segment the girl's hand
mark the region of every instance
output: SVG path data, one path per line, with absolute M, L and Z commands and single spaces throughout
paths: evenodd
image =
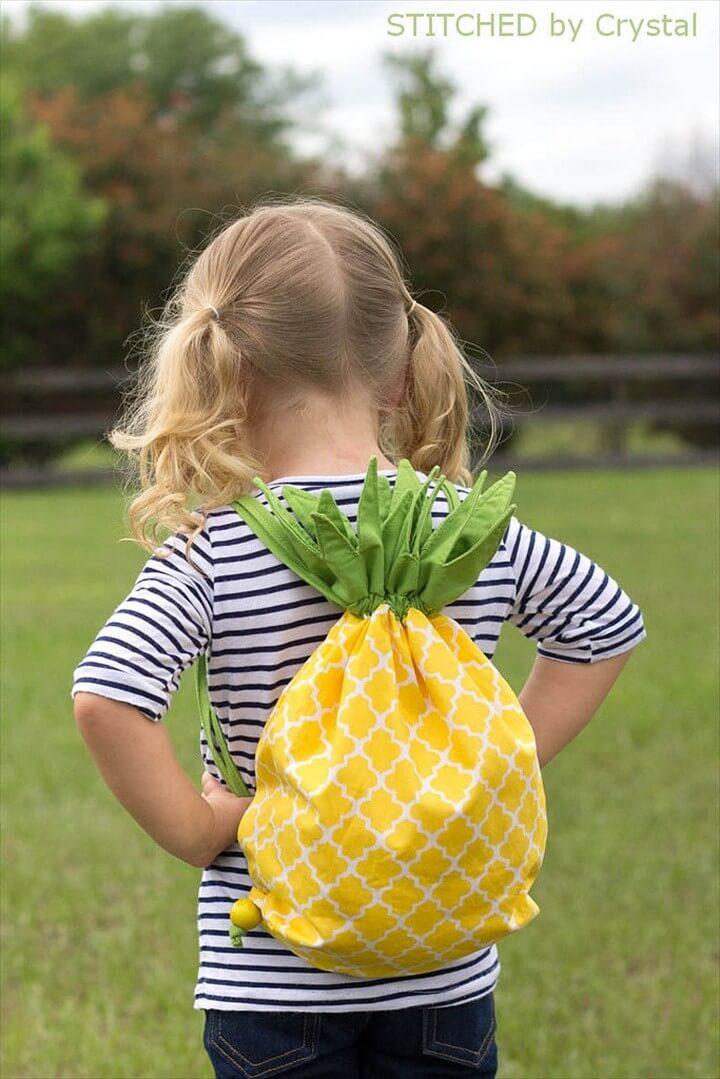
M 209 773 L 205 771 L 201 779 L 202 796 L 211 808 L 212 821 L 208 838 L 206 860 L 201 861 L 203 866 L 209 865 L 221 853 L 237 841 L 237 832 L 240 821 L 251 801 L 252 797 L 240 797 L 233 794 Z

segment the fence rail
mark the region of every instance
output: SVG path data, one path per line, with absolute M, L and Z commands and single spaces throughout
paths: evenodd
M 670 463 L 705 463 L 716 458 L 712 436 L 678 454 L 640 455 L 627 451 L 627 427 L 639 421 L 679 428 L 720 429 L 720 363 L 716 354 L 670 354 L 640 355 L 607 354 L 554 356 L 516 356 L 500 362 L 478 366 L 482 376 L 509 394 L 515 431 L 526 425 L 587 421 L 605 431 L 604 452 L 588 457 L 565 456 L 521 457 L 522 468 L 652 466 Z M 31 447 L 49 460 L 54 456 L 53 447 L 85 439 L 102 439 L 117 417 L 122 395 L 133 386 L 135 372 L 122 366 L 101 370 L 40 368 L 3 375 L 0 413 L 3 443 Z M 0 468 L 0 476 L 5 486 L 19 487 L 43 484 L 105 482 L 115 474 L 109 468 L 71 472 L 37 464 Z M 521 462 L 513 454 L 511 437 L 493 460 L 492 466 L 513 466 Z M 514 404 L 519 393 L 524 399 Z
M 497 365 L 497 371 L 501 381 L 516 380 L 528 383 L 545 382 L 555 380 L 570 382 L 597 380 L 607 383 L 611 380 L 634 381 L 671 379 L 685 381 L 703 378 L 718 378 L 719 358 L 714 354 L 689 354 L 673 353 L 642 355 L 606 354 L 554 356 L 517 356 Z
M 533 383 L 555 380 L 574 382 L 593 379 L 607 382 L 612 378 L 620 378 L 625 381 L 678 379 L 683 381 L 701 378 L 719 378 L 720 358 L 714 353 L 627 354 L 605 354 L 552 356 L 542 355 L 516 356 L 494 364 L 481 364 L 483 376 L 503 382 L 517 380 Z M 136 371 L 122 366 L 103 369 L 69 369 L 39 368 L 14 372 L 3 377 L 4 389 L 43 394 L 49 391 L 104 391 L 134 382 Z
M 562 422 L 584 420 L 601 423 L 623 421 L 627 423 L 639 421 L 687 422 L 720 424 L 720 402 L 688 400 L 684 401 L 664 401 L 593 403 L 572 405 L 550 405 L 536 411 L 516 412 L 519 422 Z M 89 414 L 70 413 L 51 415 L 28 415 L 11 417 L 3 421 L 3 433 L 7 438 L 26 439 L 60 439 L 77 436 L 94 437 L 102 435 L 112 417 L 104 413 Z

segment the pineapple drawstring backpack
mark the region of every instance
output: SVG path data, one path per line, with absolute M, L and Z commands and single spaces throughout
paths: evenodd
M 355 531 L 327 489 L 318 495 L 289 484 L 282 489 L 284 504 L 258 477 L 254 481 L 268 505 L 249 494 L 232 504 L 251 530 L 276 557 L 344 613 L 283 691 L 265 725 L 256 749 L 256 792 L 239 825 L 237 836 L 254 886 L 229 909 L 231 942 L 240 947 L 245 933 L 262 923 L 277 940 L 317 969 L 368 978 L 427 973 L 477 951 L 532 921 L 539 909 L 529 893 L 543 860 L 547 830 L 545 798 L 534 734 L 512 689 L 463 629 L 441 610 L 471 588 L 495 553 L 511 515 L 515 475 L 509 472 L 483 493 L 484 472 L 464 499 L 436 467 L 422 482 L 408 460 L 400 460 L 393 488 L 372 458 L 361 490 Z M 249 796 L 208 698 L 206 656 L 197 665 L 197 693 L 205 735 L 219 771 L 234 794 Z M 446 493 L 449 513 L 434 529 L 430 510 L 440 490 Z

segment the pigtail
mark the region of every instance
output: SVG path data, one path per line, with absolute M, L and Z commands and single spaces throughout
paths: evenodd
M 112 446 L 127 453 L 130 466 L 127 475 L 128 486 L 138 481 L 142 491 L 133 498 L 128 511 L 129 525 L 134 538 L 146 549 L 153 552 L 159 543 L 158 526 L 190 532 L 190 541 L 202 529 L 207 510 L 227 503 L 250 490 L 259 466 L 244 437 L 244 422 L 247 418 L 249 377 L 236 343 L 232 341 L 216 304 L 199 304 L 189 309 L 186 299 L 181 295 L 170 301 L 166 315 L 147 332 L 151 338 L 148 359 L 140 371 L 134 394 L 128 402 L 123 420 L 108 436 Z M 200 522 L 192 503 L 203 503 Z
M 472 393 L 479 397 L 484 411 L 487 435 L 478 464 L 487 459 L 496 444 L 500 427 L 500 407 L 493 391 L 472 368 L 445 319 L 415 301 L 409 314 L 408 356 L 405 389 L 397 408 L 387 417 L 385 431 L 391 451 L 396 458 L 408 457 L 416 469 L 428 473 L 435 464 L 452 481 L 468 485 L 472 482 L 470 441 Z

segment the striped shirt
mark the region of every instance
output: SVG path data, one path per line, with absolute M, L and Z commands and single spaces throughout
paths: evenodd
M 168 539 L 169 558 L 149 557 L 129 595 L 117 607 L 74 672 L 73 692 L 86 691 L 134 705 L 155 722 L 164 717 L 182 674 L 202 651 L 208 651 L 210 697 L 233 756 L 251 793 L 255 790 L 254 760 L 256 747 L 265 722 L 282 691 L 339 617 L 338 610 L 277 560 L 251 532 L 230 505 L 213 510 L 191 548 L 192 565 L 187 561 L 181 532 Z M 247 935 L 241 949 L 232 948 L 228 936 L 228 907 L 252 886 L 242 849 L 235 843 L 203 870 L 198 893 L 199 966 L 193 1005 L 196 1009 L 333 1011 L 382 1010 L 465 1002 L 492 992 L 501 969 L 495 944 L 428 974 L 371 979 L 355 978 L 316 969 L 283 946 L 262 925 Z M 473 587 L 445 609 L 492 659 L 503 623 L 510 621 L 537 643 L 538 654 L 563 662 L 592 663 L 627 651 L 646 637 L 641 612 L 614 580 L 585 556 L 511 518 L 498 551 Z M 286 481 L 316 492 L 327 487 L 354 525 L 363 475 L 282 477 L 269 485 L 279 496 Z M 207 771 L 220 778 L 200 728 L 200 753 Z M 438 524 L 449 510 L 442 495 L 433 504 L 433 521 Z

